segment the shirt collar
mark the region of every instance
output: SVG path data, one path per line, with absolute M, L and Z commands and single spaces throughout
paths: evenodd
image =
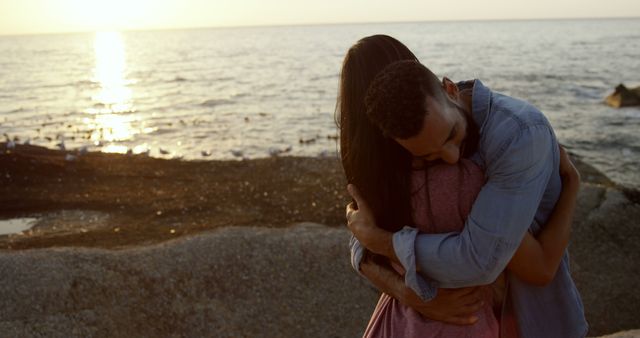
M 491 90 L 483 84 L 480 80 L 476 79 L 477 80 L 473 80 L 472 103 L 472 116 L 475 122 L 479 129 L 478 130 L 480 134 L 483 134 L 483 130 L 490 108 Z

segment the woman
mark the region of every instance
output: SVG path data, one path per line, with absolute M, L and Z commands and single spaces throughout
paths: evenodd
M 370 122 L 365 112 L 364 99 L 368 88 L 374 77 L 386 66 L 397 61 L 417 59 L 403 44 L 388 36 L 378 35 L 362 39 L 348 51 L 343 64 L 337 113 L 341 132 L 341 158 L 348 182 L 357 186 L 373 213 L 377 224 L 390 231 L 398 231 L 397 225 L 414 224 L 423 232 L 441 232 L 460 231 L 478 192 L 484 183 L 484 176 L 480 168 L 469 160 L 461 160 L 455 165 L 438 165 L 415 170 L 420 161 L 414 161 L 410 153 L 393 140 L 384 137 L 379 129 Z M 371 337 L 396 337 L 418 336 L 425 337 L 448 336 L 498 337 L 500 324 L 503 328 L 502 333 L 515 334 L 514 321 L 503 313 L 501 296 L 496 303 L 492 301 L 494 295 L 501 295 L 500 286 L 496 285 L 497 292 L 487 289 L 485 304 L 477 313 L 478 321 L 472 326 L 457 326 L 429 320 L 385 294 L 382 295 L 365 334 Z M 560 239 L 549 239 L 542 234 L 538 237 L 547 240 L 547 247 L 554 249 L 546 253 L 545 264 L 529 265 L 535 254 L 530 250 L 530 243 L 538 240 L 528 233 L 507 268 L 523 281 L 542 285 L 554 276 L 547 273 L 557 268 L 566 244 Z M 564 153 L 561 170 L 567 179 L 566 184 L 555 211 L 545 228 L 569 227 L 577 193 L 577 172 Z

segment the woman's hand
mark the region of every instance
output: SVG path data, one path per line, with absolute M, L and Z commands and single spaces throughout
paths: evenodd
M 562 146 L 559 146 L 560 154 L 560 167 L 559 171 L 561 176 L 563 180 L 568 179 L 575 180 L 578 184 L 580 180 L 580 175 L 577 169 L 571 161 L 568 154 Z
M 563 191 L 565 191 L 574 199 L 576 199 L 580 186 L 580 182 L 581 178 L 579 173 L 577 169 L 571 161 L 569 155 L 562 146 L 559 146 L 560 154 L 560 166 L 559 171 L 562 181 Z
M 373 213 L 367 204 L 361 196 L 358 190 L 353 184 L 349 184 L 347 188 L 348 192 L 353 198 L 357 204 L 357 210 L 354 203 L 349 203 L 346 208 L 346 214 L 347 224 L 350 230 L 362 245 L 370 251 L 384 256 L 389 258 L 393 261 L 397 261 L 392 241 L 393 233 L 380 228 L 376 225 Z

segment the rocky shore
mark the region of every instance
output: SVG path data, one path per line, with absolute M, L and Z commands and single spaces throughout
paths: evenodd
M 90 153 L 69 160 L 68 153 L 21 145 L 0 155 L 0 218 L 37 217 L 35 227 L 23 233 L 0 236 L 0 332 L 12 337 L 124 336 L 299 337 L 352 337 L 361 334 L 378 297 L 376 292 L 353 272 L 348 264 L 347 233 L 343 226 L 344 206 L 348 201 L 338 159 L 278 157 L 257 160 L 191 162 L 153 159 L 149 157 Z M 573 273 L 584 302 L 593 337 L 640 327 L 640 293 L 636 291 L 640 274 L 640 201 L 638 192 L 620 188 L 590 166 L 576 159 L 583 181 L 570 249 Z M 639 331 L 626 331 L 616 337 L 640 337 Z
M 276 157 L 255 160 L 235 161 L 185 161 L 158 159 L 140 155 L 131 156 L 115 154 L 62 152 L 39 147 L 19 145 L 7 153 L 3 153 L 5 146 L 0 142 L 0 218 L 35 216 L 41 220 L 31 231 L 18 235 L 0 237 L 0 249 L 19 249 L 58 246 L 77 246 L 111 248 L 130 245 L 151 244 L 190 234 L 226 226 L 246 226 L 283 227 L 293 223 L 310 221 L 333 226 L 342 225 L 344 218 L 344 208 L 348 200 L 340 164 L 336 158 L 310 158 Z M 78 156 L 70 162 L 67 155 Z

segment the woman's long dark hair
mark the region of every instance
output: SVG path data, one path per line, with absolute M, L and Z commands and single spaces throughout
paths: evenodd
M 339 93 L 336 109 L 336 122 L 340 131 L 340 149 L 341 159 L 347 182 L 354 184 L 373 211 L 377 226 L 392 231 L 396 231 L 407 225 L 413 224 L 411 209 L 410 184 L 412 155 L 391 139 L 384 137 L 380 129 L 371 123 L 366 114 L 364 99 L 370 84 L 376 75 L 389 64 L 403 60 L 417 60 L 414 54 L 405 46 L 394 38 L 384 35 L 374 35 L 362 39 L 350 48 L 344 59 L 341 73 Z

